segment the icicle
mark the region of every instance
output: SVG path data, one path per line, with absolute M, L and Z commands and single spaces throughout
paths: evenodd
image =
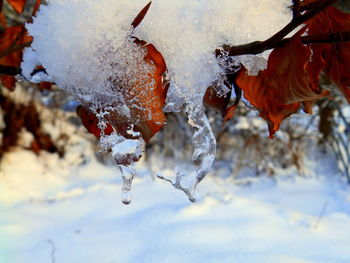
M 133 179 L 135 175 L 135 167 L 132 165 L 129 166 L 119 165 L 119 167 L 121 171 L 123 180 L 122 195 L 122 203 L 126 205 L 128 205 L 130 204 L 132 200 L 131 189 Z
M 176 170 L 176 176 L 174 180 L 167 179 L 160 175 L 158 177 L 167 181 L 171 182 L 174 187 L 183 191 L 188 197 L 190 201 L 195 202 L 195 189 L 198 184 L 206 175 L 209 171 L 215 158 L 216 150 L 216 141 L 208 120 L 205 114 L 203 106 L 192 104 L 187 106 L 186 111 L 189 120 L 188 123 L 196 129 L 193 136 L 192 141 L 194 150 L 192 160 L 196 167 L 195 171 L 189 172 L 188 170 L 184 171 L 177 167 Z
M 135 175 L 135 171 L 134 162 L 140 159 L 142 155 L 142 150 L 144 146 L 144 141 L 141 137 L 134 139 L 128 139 L 116 133 L 111 133 L 113 134 L 101 136 L 100 141 L 101 149 L 106 152 L 111 152 L 122 174 L 123 181 L 122 194 L 122 202 L 127 205 L 131 203 L 131 192 L 132 182 Z M 130 129 L 129 134 L 133 134 L 135 136 L 140 136 L 140 134 Z

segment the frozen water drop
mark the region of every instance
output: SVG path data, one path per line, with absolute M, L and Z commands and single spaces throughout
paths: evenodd
M 129 205 L 130 204 L 132 200 L 131 196 L 131 192 L 130 191 L 128 192 L 124 192 L 123 190 L 122 197 L 122 203 L 126 205 Z
M 123 182 L 122 193 L 122 200 L 123 204 L 127 205 L 131 203 L 132 200 L 131 191 L 132 182 L 135 174 L 135 167 L 133 166 L 129 166 L 119 165 L 119 167 L 122 173 Z

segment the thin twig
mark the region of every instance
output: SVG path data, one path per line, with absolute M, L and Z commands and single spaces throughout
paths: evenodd
M 300 0 L 293 0 L 293 8 L 292 6 L 293 14 L 293 18 L 297 17 L 300 13 Z
M 223 46 L 223 50 L 227 52 L 229 56 L 234 56 L 250 54 L 256 55 L 261 53 L 267 50 L 272 49 L 279 45 L 282 40 L 289 34 L 294 30 L 307 21 L 321 12 L 332 4 L 333 4 L 338 0 L 325 0 L 320 2 L 320 4 L 315 7 L 311 10 L 304 13 L 305 14 L 300 14 L 294 17 L 285 27 L 268 39 L 264 41 L 257 41 L 242 45 L 234 46 Z

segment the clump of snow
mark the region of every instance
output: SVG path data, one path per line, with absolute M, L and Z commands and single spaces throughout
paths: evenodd
M 134 36 L 154 44 L 164 56 L 168 66 L 168 74 L 173 84 L 172 88 L 189 102 L 203 94 L 209 85 L 216 80 L 222 71 L 217 62 L 214 53 L 215 49 L 224 44 L 235 45 L 268 38 L 288 23 L 291 17 L 290 11 L 287 7 L 291 5 L 291 0 L 246 0 L 242 1 L 222 0 L 199 1 L 178 0 L 178 1 L 161 0 L 153 2 L 151 8 L 142 23 L 135 31 Z M 116 74 L 132 74 L 133 67 L 140 56 L 131 43 L 126 41 L 131 29 L 130 24 L 139 11 L 148 3 L 143 0 L 130 1 L 124 0 L 79 0 L 75 1 L 65 0 L 50 0 L 47 6 L 42 6 L 33 24 L 28 24 L 27 28 L 34 39 L 32 46 L 38 54 L 39 60 L 60 87 L 68 89 L 76 95 L 85 99 L 93 92 L 101 92 L 110 89 L 107 80 Z M 252 62 L 247 60 L 246 67 L 250 66 Z M 117 62 L 120 67 L 113 67 Z M 256 68 L 264 68 L 263 64 Z
M 166 110 L 179 111 L 185 103 L 191 124 L 197 129 L 193 137 L 194 152 L 193 159 L 199 168 L 191 175 L 178 175 L 185 181 L 190 177 L 191 184 L 185 187 L 191 199 L 193 190 L 210 168 L 215 156 L 216 143 L 202 105 L 203 97 L 208 87 L 215 83 L 220 83 L 227 69 L 215 55 L 215 50 L 223 45 L 237 45 L 259 40 L 266 40 L 291 20 L 291 13 L 288 7 L 292 4 L 292 0 L 209 0 L 205 1 L 191 0 L 160 0 L 154 1 L 144 20 L 136 29 L 132 29 L 131 24 L 134 18 L 148 2 L 144 0 L 131 1 L 127 0 L 49 0 L 47 6 L 42 6 L 32 24 L 27 25 L 29 33 L 34 37 L 32 48 L 26 51 L 23 64 L 24 74 L 30 80 L 30 71 L 36 63 L 44 66 L 47 73 L 58 86 L 74 95 L 99 117 L 101 126 L 105 125 L 105 117 L 112 112 L 118 115 L 118 119 L 135 123 L 143 119 L 151 119 L 153 115 L 145 113 L 144 98 L 150 98 L 147 94 L 155 85 L 150 77 L 154 71 L 154 66 L 144 62 L 145 49 L 134 43 L 133 36 L 153 44 L 164 57 L 167 65 L 167 77 L 170 81 Z M 266 68 L 268 53 L 257 56 L 241 56 L 233 59 L 233 64 L 238 65 L 242 63 L 248 70 L 250 74 L 256 74 L 262 69 Z M 121 148 L 120 142 L 117 148 L 110 147 L 115 157 Z M 138 86 L 137 92 L 132 88 Z
M 43 81 L 52 82 L 53 82 L 53 79 L 49 75 L 44 72 L 36 72 L 35 74 L 35 69 L 39 66 L 41 65 L 37 53 L 30 47 L 24 49 L 23 56 L 23 61 L 21 65 L 22 73 L 22 74 L 25 78 L 27 80 L 33 83 L 39 83 Z

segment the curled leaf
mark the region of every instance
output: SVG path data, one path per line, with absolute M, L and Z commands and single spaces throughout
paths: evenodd
M 133 28 L 135 28 L 142 22 L 148 11 L 152 3 L 152 1 L 150 1 L 140 12 L 135 18 L 132 23 L 133 24 L 131 24 Z
M 5 28 L 4 32 L 0 36 L 0 64 L 3 65 L 10 66 L 19 67 L 22 59 L 22 50 L 26 45 L 30 43 L 32 39 L 28 36 L 24 24 L 19 26 L 14 26 Z M 3 85 L 8 89 L 13 90 L 16 82 L 14 76 L 0 76 Z
M 313 53 L 311 60 L 308 66 L 309 69 L 321 68 L 329 76 L 330 80 L 338 86 L 350 104 L 350 42 L 339 42 L 332 44 L 312 44 L 311 46 Z M 306 24 L 308 28 L 308 34 L 313 35 L 331 34 L 350 31 L 350 15 L 342 12 L 334 7 L 329 7 L 313 18 L 309 20 Z
M 13 8 L 17 13 L 22 13 L 24 9 L 25 3 L 26 5 L 26 0 L 7 0 L 7 1 Z
M 329 95 L 327 91 L 322 91 L 318 85 L 318 80 L 319 70 L 307 71 L 306 68 L 311 55 L 310 49 L 301 43 L 300 37 L 304 30 L 300 30 L 284 47 L 274 49 L 269 58 L 268 62 L 268 66 L 266 70 L 259 72 L 258 76 L 249 76 L 245 69 L 239 72 L 236 80 L 238 85 L 244 92 L 245 98 L 260 111 L 260 116 L 267 120 L 271 138 L 274 134 L 278 129 L 283 120 L 298 110 L 301 102 L 307 101 L 312 101 L 318 98 Z

